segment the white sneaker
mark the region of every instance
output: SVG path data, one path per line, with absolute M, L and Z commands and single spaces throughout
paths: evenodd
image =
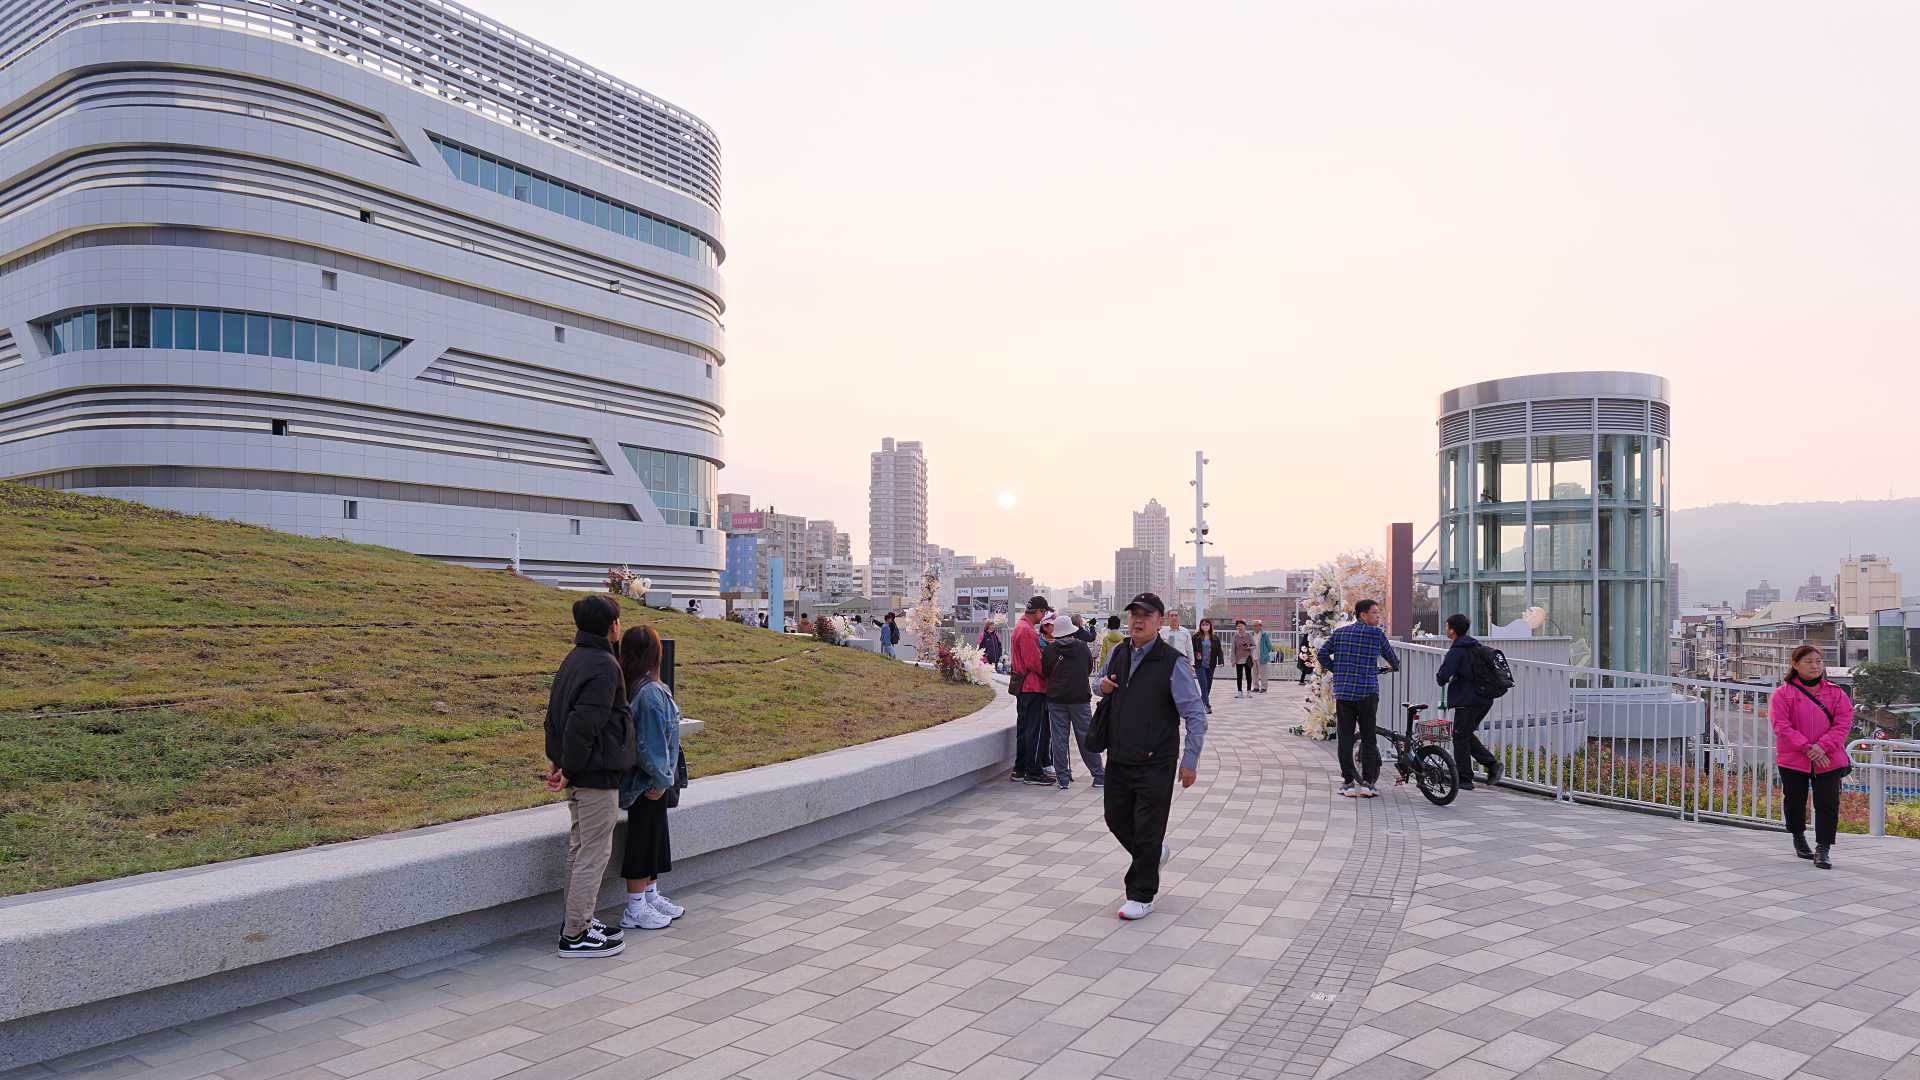
M 669 916 L 655 908 L 644 900 L 631 900 L 627 902 L 619 926 L 629 929 L 655 930 L 668 927 L 672 920 Z
M 1120 919 L 1128 921 L 1139 920 L 1152 913 L 1153 907 L 1150 902 L 1145 903 L 1129 900 L 1122 905 L 1117 914 Z
M 1338 794 L 1343 797 L 1352 798 L 1361 797 L 1359 784 L 1345 784 L 1339 790 Z
M 647 898 L 649 906 L 658 912 L 666 916 L 671 920 L 679 918 L 685 914 L 685 908 L 673 903 L 664 896 L 656 891 Z
M 1367 798 L 1375 798 L 1379 796 L 1379 792 L 1375 786 L 1370 784 L 1362 784 L 1359 789 L 1360 796 Z

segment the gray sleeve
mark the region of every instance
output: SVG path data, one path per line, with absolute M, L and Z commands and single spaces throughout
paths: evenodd
M 1207 729 L 1207 711 L 1191 664 L 1175 663 L 1172 669 L 1172 693 L 1176 707 L 1185 725 L 1185 740 L 1179 766 L 1184 769 L 1197 769 Z

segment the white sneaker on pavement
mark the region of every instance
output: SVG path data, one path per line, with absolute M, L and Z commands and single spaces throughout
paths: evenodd
M 685 914 L 685 908 L 672 902 L 662 894 L 657 891 L 647 897 L 648 903 L 654 910 L 666 916 L 671 920 L 679 918 Z
M 630 900 L 626 904 L 620 923 L 622 928 L 649 930 L 663 929 L 669 926 L 673 919 L 644 900 Z
M 1139 920 L 1152 913 L 1153 907 L 1150 902 L 1145 903 L 1129 900 L 1122 905 L 1117 914 L 1120 919 L 1128 921 Z
M 1360 787 L 1356 784 L 1349 783 L 1344 785 L 1339 789 L 1338 794 L 1343 797 L 1352 798 L 1360 797 Z
M 1360 786 L 1360 793 L 1361 797 L 1370 798 L 1375 798 L 1380 796 L 1376 786 L 1371 784 L 1364 784 Z

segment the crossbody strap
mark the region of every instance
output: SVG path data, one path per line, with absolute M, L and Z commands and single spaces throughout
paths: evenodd
M 1794 681 L 1790 681 L 1790 685 L 1794 686 L 1804 696 L 1816 705 L 1827 718 L 1831 727 L 1837 724 L 1837 721 L 1826 705 L 1815 695 L 1808 691 L 1804 684 Z

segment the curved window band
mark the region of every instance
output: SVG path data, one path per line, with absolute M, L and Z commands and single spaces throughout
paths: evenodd
M 205 308 L 135 305 L 81 309 L 39 323 L 53 355 L 82 350 L 158 348 L 230 353 L 289 359 L 367 371 L 377 370 L 405 343 L 400 339 L 336 325 L 259 313 Z

